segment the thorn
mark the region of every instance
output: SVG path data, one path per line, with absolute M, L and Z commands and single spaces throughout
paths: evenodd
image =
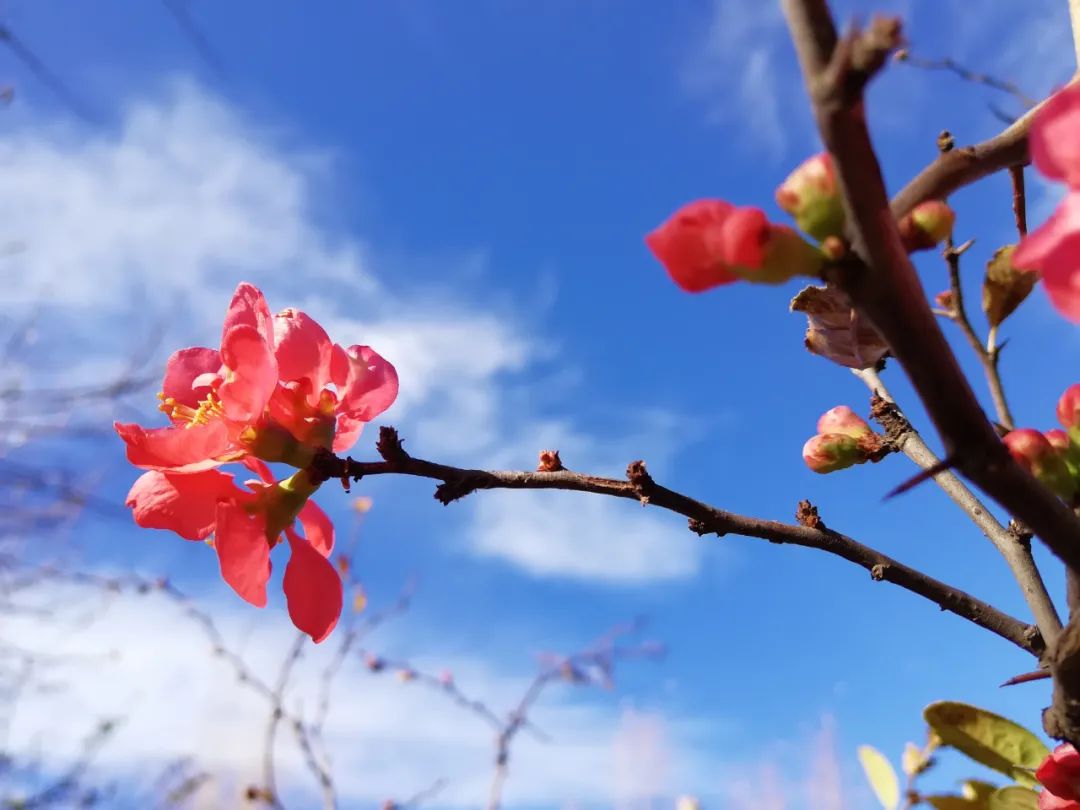
M 906 480 L 890 491 L 883 498 L 883 502 L 905 493 L 911 490 L 915 487 L 931 479 L 937 475 L 950 469 L 955 466 L 955 459 L 951 457 L 947 457 L 916 475 Z
M 999 687 L 1004 687 L 1029 682 L 1051 678 L 1051 674 L 1047 669 L 1038 670 L 1014 676 L 1002 683 Z

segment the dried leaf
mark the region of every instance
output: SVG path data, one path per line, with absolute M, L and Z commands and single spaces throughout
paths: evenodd
M 857 750 L 857 754 L 868 781 L 875 795 L 885 810 L 896 810 L 900 801 L 900 791 L 898 778 L 893 768 L 885 756 L 876 749 L 868 745 L 862 745 Z
M 991 326 L 996 327 L 1006 320 L 1028 296 L 1040 278 L 1036 272 L 1018 270 L 1012 265 L 1011 258 L 1015 245 L 1009 245 L 996 251 L 988 263 L 984 280 L 982 307 Z
M 926 760 L 922 751 L 915 743 L 909 742 L 905 746 L 901 759 L 902 771 L 909 777 L 919 773 L 924 769 Z
M 790 307 L 792 311 L 805 313 L 808 321 L 805 343 L 808 350 L 846 367 L 858 369 L 873 367 L 888 351 L 888 345 L 868 319 L 859 315 L 844 292 L 834 287 L 811 286 L 804 289 L 793 298 Z
M 922 797 L 924 802 L 937 810 L 987 810 L 987 805 L 985 801 L 969 799 L 960 796 L 940 794 L 938 795 L 927 795 Z

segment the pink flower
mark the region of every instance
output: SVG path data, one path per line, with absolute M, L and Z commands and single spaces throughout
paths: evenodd
M 688 292 L 700 292 L 741 279 L 763 283 L 779 283 L 799 274 L 813 275 L 820 268 L 822 256 L 789 228 L 770 223 L 761 209 L 751 207 L 739 208 L 720 200 L 698 200 L 682 207 L 665 222 L 645 237 L 646 244 L 679 287 Z
M 1068 319 L 1080 322 L 1080 87 L 1069 87 L 1055 94 L 1037 114 L 1030 131 L 1029 140 L 1033 163 L 1042 174 L 1051 179 L 1064 182 L 1069 190 L 1068 195 L 1049 220 L 1021 241 L 1012 258 L 1015 267 L 1039 271 L 1052 304 Z
M 395 368 L 366 345 L 347 348 L 331 343 L 322 327 L 300 311 L 288 309 L 273 317 L 261 292 L 251 284 L 240 283 L 226 313 L 220 349 L 190 348 L 177 351 L 167 363 L 161 394 L 162 409 L 173 423 L 171 427 L 146 429 L 138 425 L 115 423 L 115 429 L 126 444 L 129 462 L 142 469 L 194 473 L 252 455 L 268 461 L 282 461 L 302 468 L 319 447 L 341 452 L 353 446 L 364 425 L 386 409 L 397 396 L 398 382 Z
M 218 555 L 222 577 L 241 598 L 259 608 L 267 604 L 266 585 L 271 572 L 270 552 L 285 533 L 292 553 L 282 582 L 290 617 L 297 628 L 310 635 L 316 644 L 326 638 L 335 626 L 342 610 L 343 588 L 339 574 L 328 559 L 334 543 L 333 526 L 323 511 L 308 497 L 315 487 L 309 484 L 303 470 L 285 481 L 275 482 L 268 467 L 257 459 L 246 459 L 246 465 L 257 473 L 260 479 L 247 482 L 248 491 L 234 485 L 233 476 L 214 469 L 191 473 L 153 470 L 144 473 L 131 488 L 126 500 L 139 526 L 171 530 L 188 540 L 203 540 L 213 535 L 212 543 Z M 302 537 L 294 528 L 297 521 L 303 530 Z
M 1035 772 L 1035 778 L 1046 788 L 1039 796 L 1039 810 L 1068 810 L 1072 808 L 1080 808 L 1080 755 L 1071 744 L 1063 744 L 1056 747 Z

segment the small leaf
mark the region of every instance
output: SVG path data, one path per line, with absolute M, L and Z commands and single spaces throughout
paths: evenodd
M 1022 784 L 1034 785 L 1031 773 L 1050 753 L 1045 745 L 1036 735 L 1019 725 L 1000 716 L 967 704 L 947 701 L 930 704 L 924 711 L 925 720 L 941 739 L 943 745 L 954 747 L 975 761 L 1012 778 Z
M 926 766 L 926 758 L 922 750 L 915 743 L 907 742 L 903 751 L 901 760 L 902 770 L 906 776 L 910 777 L 918 774 L 924 770 Z
M 942 795 L 928 795 L 922 796 L 922 800 L 937 810 L 987 810 L 987 805 L 984 801 L 971 799 L 953 795 Z
M 876 749 L 866 744 L 857 748 L 857 755 L 872 789 L 881 805 L 887 810 L 894 810 L 898 807 L 900 800 L 900 790 L 897 775 L 888 760 Z
M 872 324 L 867 319 L 856 312 L 846 294 L 837 288 L 810 286 L 799 292 L 791 301 L 790 308 L 793 312 L 802 312 L 807 316 L 808 324 L 805 340 L 807 350 L 847 367 L 857 369 L 873 367 L 888 351 L 888 345 Z
M 1009 786 L 996 791 L 990 796 L 987 805 L 988 810 L 1037 810 L 1039 802 L 1038 793 L 1025 787 Z
M 998 790 L 998 786 L 991 783 L 980 780 L 965 780 L 962 787 L 962 795 L 966 798 L 975 800 L 976 799 L 984 801 L 988 799 L 994 792 Z
M 988 263 L 984 280 L 982 306 L 990 326 L 996 327 L 1006 320 L 1029 295 L 1039 278 L 1038 273 L 1019 270 L 1013 267 L 1011 259 L 1015 246 L 1009 245 L 996 251 Z

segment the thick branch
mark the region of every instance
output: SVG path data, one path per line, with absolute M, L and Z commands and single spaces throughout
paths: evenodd
M 483 489 L 553 489 L 592 493 L 631 500 L 672 511 L 688 518 L 691 529 L 699 534 L 739 535 L 822 550 L 853 562 L 870 572 L 874 579 L 891 582 L 926 598 L 942 607 L 1008 640 L 1037 656 L 1044 645 L 1037 629 L 952 586 L 928 576 L 823 525 L 795 525 L 741 515 L 718 508 L 656 484 L 640 461 L 629 464 L 626 479 L 606 478 L 559 469 L 552 471 L 491 471 L 459 468 L 414 458 L 405 453 L 393 428 L 381 429 L 378 448 L 386 461 L 364 462 L 339 458 L 328 453 L 318 456 L 310 471 L 315 480 L 337 478 L 359 480 L 365 476 L 388 474 L 408 475 L 440 481 L 434 496 L 445 505 Z
M 922 286 L 902 244 L 886 194 L 881 171 L 867 129 L 861 96 L 851 96 L 847 73 L 860 73 L 850 62 L 857 32 L 838 42 L 829 12 L 824 0 L 782 0 L 809 89 L 821 135 L 833 159 L 843 195 L 855 258 L 837 267 L 833 278 L 878 328 L 907 373 L 941 435 L 950 462 L 1032 530 L 1071 567 L 1080 569 L 1080 523 L 1066 506 L 1012 460 L 981 407 L 935 319 Z

